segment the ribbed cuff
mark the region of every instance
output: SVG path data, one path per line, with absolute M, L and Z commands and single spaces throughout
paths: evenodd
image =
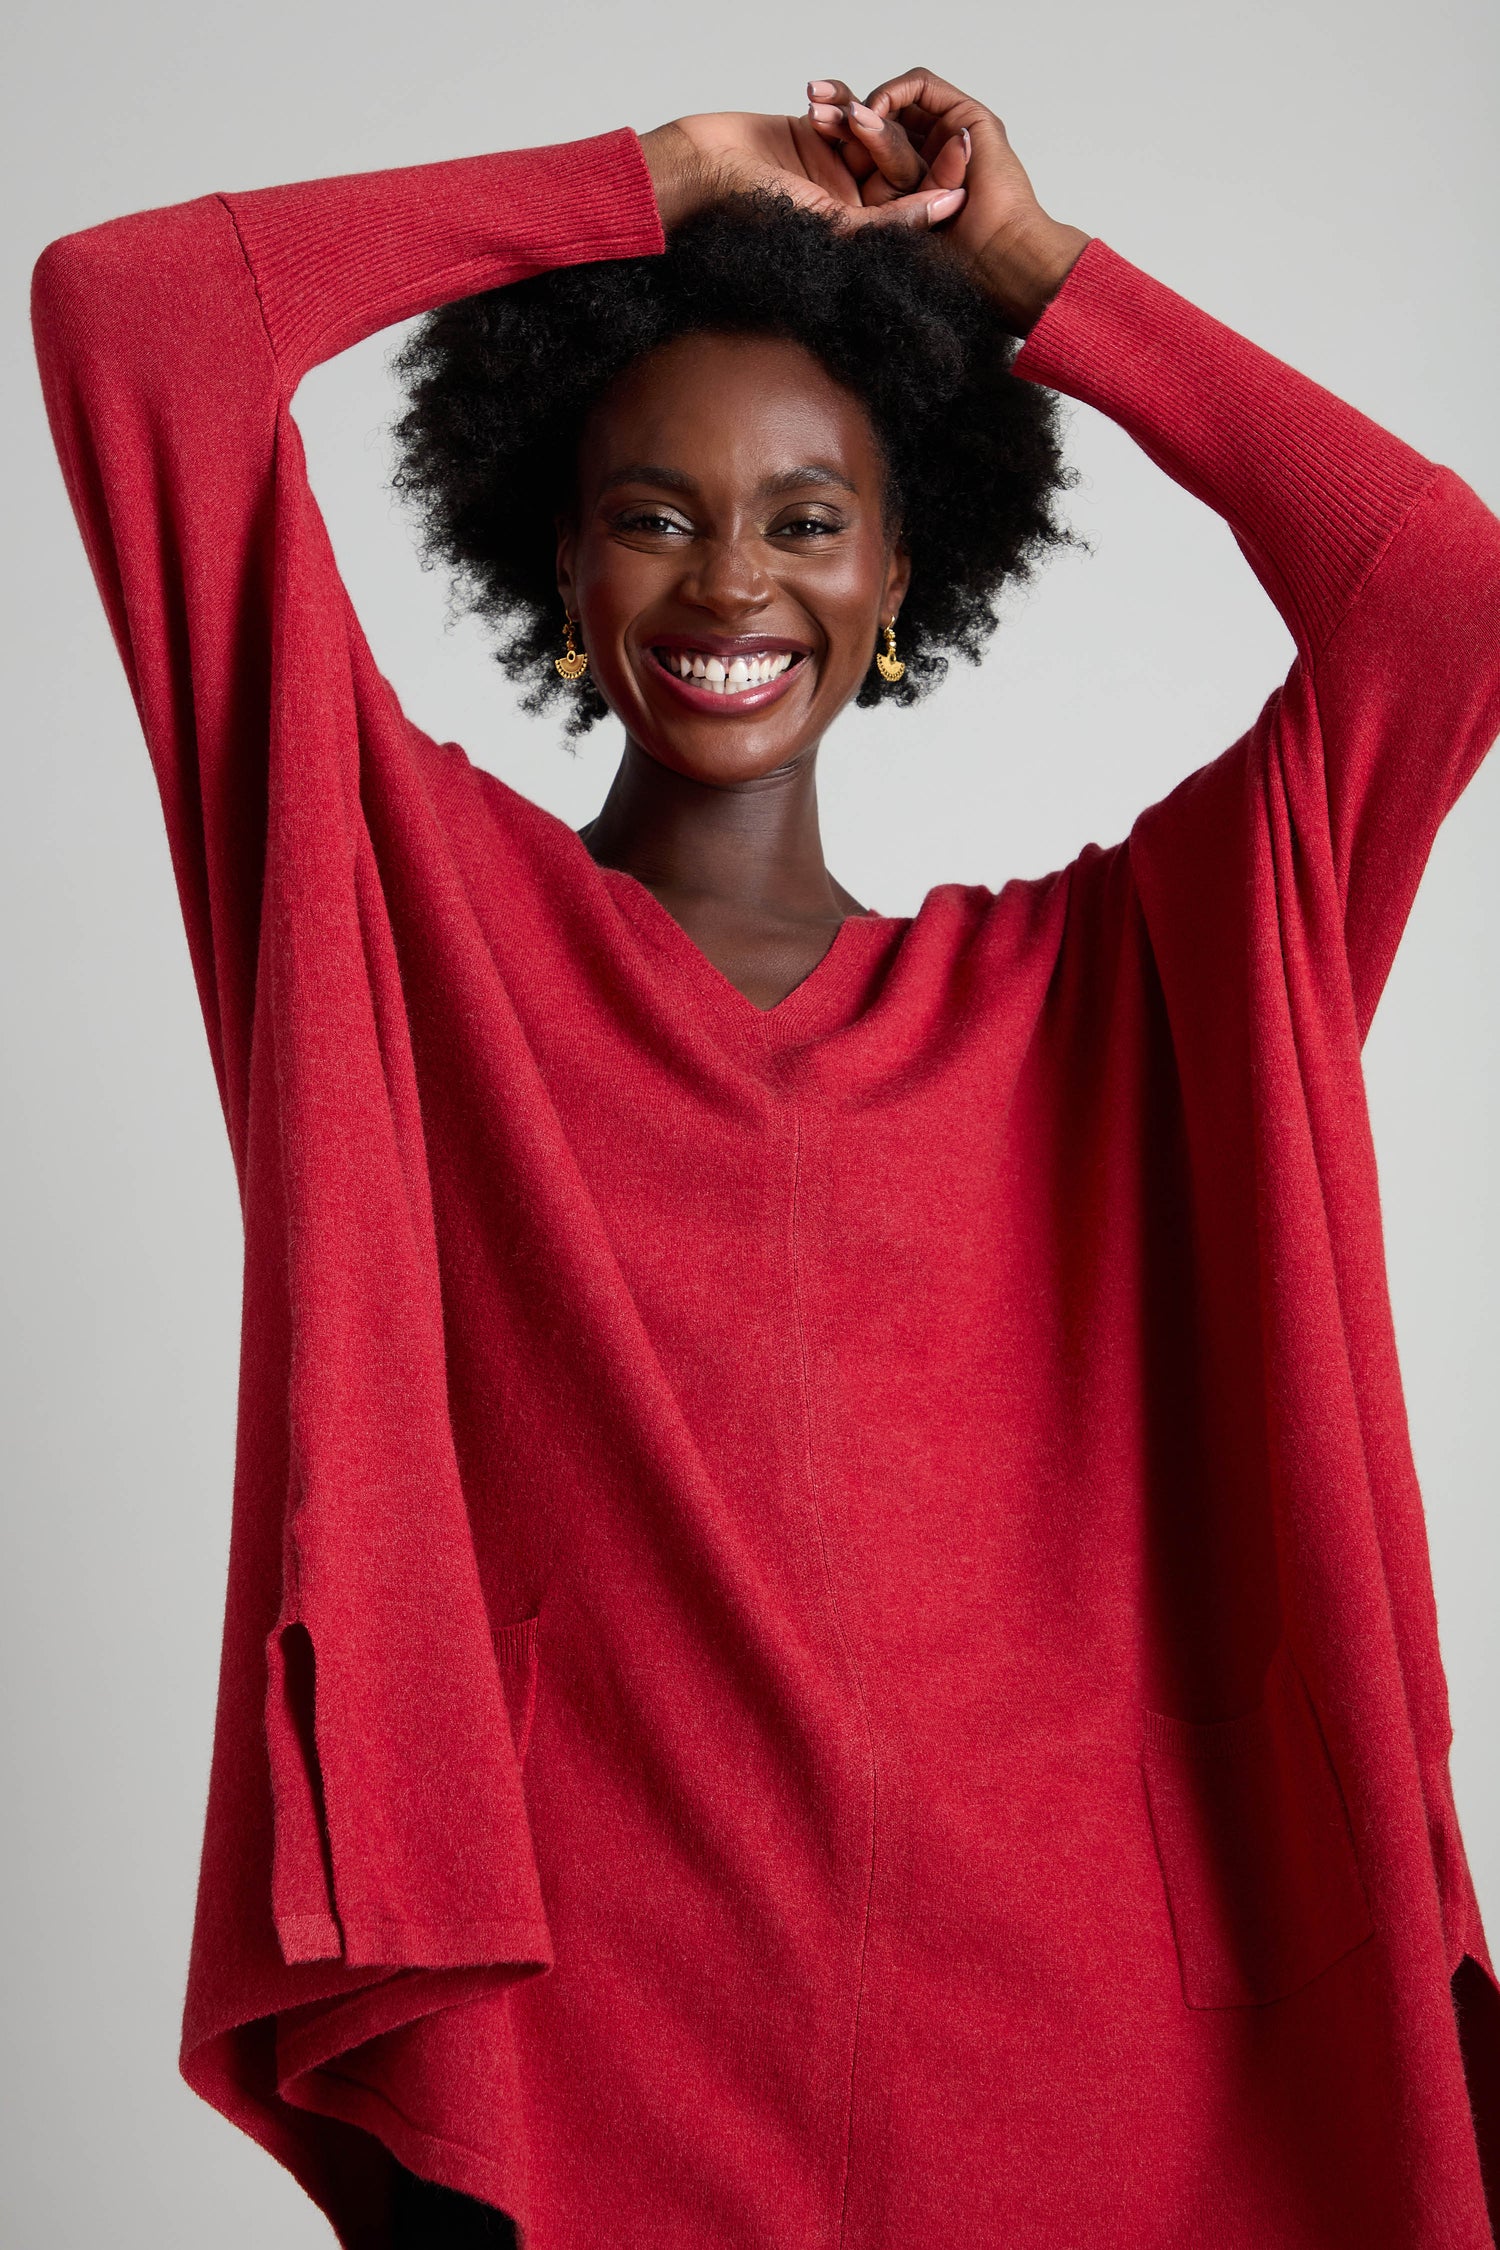
M 1095 237 L 1029 336 L 1014 364 L 1016 373 L 1089 404 L 1117 421 L 1168 473 L 1224 517 L 1281 582 L 1312 646 L 1325 641 L 1418 495 L 1436 474 L 1435 466 L 1353 408 L 1146 275 Z
M 256 285 L 272 347 L 290 384 L 315 364 L 386 326 L 463 297 L 557 266 L 658 253 L 664 240 L 654 192 L 635 134 L 627 129 L 574 143 L 315 182 L 225 197 Z

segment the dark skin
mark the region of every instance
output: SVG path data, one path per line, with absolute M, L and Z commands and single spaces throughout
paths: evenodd
M 880 444 L 862 404 L 801 347 L 770 337 L 685 336 L 628 370 L 595 410 L 579 447 L 577 515 L 559 521 L 558 584 L 603 697 L 626 727 L 625 752 L 600 815 L 581 832 L 593 858 L 643 882 L 725 977 L 757 1008 L 773 1008 L 818 966 L 845 918 L 865 911 L 826 867 L 819 830 L 815 765 L 822 736 L 871 668 L 882 626 L 897 619 L 910 574 L 899 526 L 888 519 Z M 1046 217 L 994 114 L 921 70 L 888 82 L 861 105 L 839 81 L 813 82 L 806 119 L 719 115 L 683 119 L 642 138 L 665 224 L 672 226 L 725 187 L 771 185 L 844 224 L 944 225 L 1019 334 L 1032 326 L 1089 238 Z M 730 674 L 680 677 L 695 654 Z

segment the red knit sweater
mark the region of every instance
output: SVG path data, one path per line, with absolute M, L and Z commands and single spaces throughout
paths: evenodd
M 60 456 L 152 751 L 245 1205 L 247 1252 L 240 1442 L 221 1697 L 182 2062 L 193 2085 L 294 2169 L 351 2245 L 387 2241 L 388 2157 L 515 2213 L 533 2250 L 1182 2246 L 1184 2250 L 1479 2250 L 1489 2237 L 1448 1977 L 1483 1945 L 1445 1774 L 1449 1722 L 1389 1313 L 1359 1049 L 1435 830 L 1500 724 L 1500 528 L 1462 483 L 1093 243 L 1024 348 L 1018 371 L 1101 408 L 1227 521 L 1298 640 L 1297 663 L 1243 738 L 1141 818 L 1129 840 L 1040 881 L 934 890 L 915 919 L 850 919 L 815 974 L 769 1013 L 745 1002 L 635 880 L 597 868 L 574 833 L 411 725 L 369 657 L 309 490 L 290 400 L 307 368 L 386 323 L 559 262 L 651 253 L 662 237 L 638 146 L 627 132 L 575 146 L 193 203 L 54 244 L 37 271 L 38 348 Z

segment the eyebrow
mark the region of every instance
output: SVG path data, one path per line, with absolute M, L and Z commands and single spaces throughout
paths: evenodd
M 827 463 L 808 463 L 765 479 L 758 489 L 758 497 L 771 498 L 812 485 L 835 487 L 856 496 L 859 489 L 851 480 Z M 696 481 L 684 472 L 653 463 L 630 463 L 612 471 L 602 480 L 599 490 L 601 495 L 624 484 L 641 483 L 687 494 L 697 492 Z

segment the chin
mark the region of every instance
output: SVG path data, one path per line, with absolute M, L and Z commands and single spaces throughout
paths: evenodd
M 764 777 L 802 762 L 816 746 L 817 736 L 802 729 L 784 732 L 745 724 L 721 728 L 710 722 L 690 729 L 650 729 L 635 736 L 639 746 L 658 762 L 686 777 L 716 786 L 727 786 Z

